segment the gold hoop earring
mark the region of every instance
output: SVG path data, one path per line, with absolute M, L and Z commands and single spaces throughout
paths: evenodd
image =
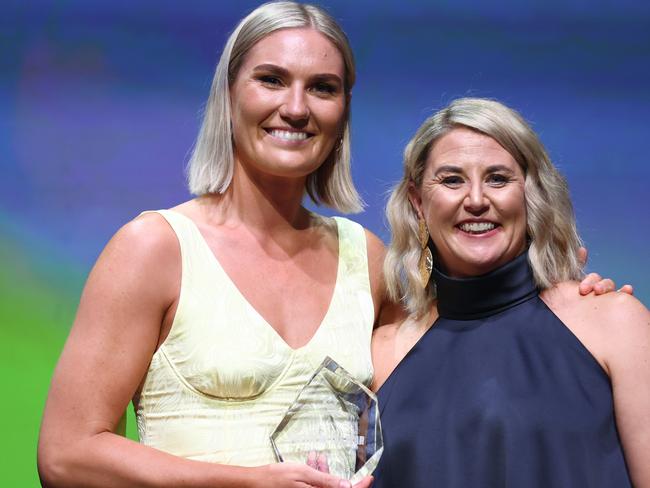
M 419 216 L 418 219 L 418 238 L 421 248 L 421 252 L 418 265 L 422 287 L 426 288 L 428 285 L 433 266 L 433 257 L 430 248 L 428 247 L 429 235 L 425 220 Z

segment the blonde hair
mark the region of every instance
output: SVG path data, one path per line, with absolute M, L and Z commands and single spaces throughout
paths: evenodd
M 266 3 L 255 9 L 239 23 L 227 41 L 216 69 L 199 134 L 188 165 L 188 179 L 189 189 L 192 194 L 223 193 L 228 189 L 232 180 L 234 165 L 234 152 L 231 125 L 230 86 L 236 77 L 247 53 L 254 45 L 266 36 L 280 29 L 297 28 L 312 28 L 324 35 L 337 47 L 343 59 L 345 70 L 344 89 L 348 100 L 355 78 L 354 58 L 346 35 L 332 17 L 319 7 L 293 2 L 281 1 Z M 349 102 L 347 102 L 341 139 L 320 167 L 307 177 L 306 190 L 311 199 L 317 204 L 322 203 L 341 212 L 358 212 L 364 207 L 352 181 L 350 167 L 350 127 Z
M 468 128 L 491 137 L 513 156 L 525 175 L 525 192 L 527 219 L 527 235 L 530 242 L 528 257 L 536 283 L 541 288 L 547 288 L 558 282 L 582 277 L 582 263 L 579 262 L 577 252 L 582 243 L 578 234 L 567 184 L 550 160 L 541 142 L 520 114 L 496 101 L 478 98 L 461 98 L 434 114 L 423 123 L 405 148 L 404 155 L 404 176 L 391 193 L 386 210 L 387 218 L 391 228 L 392 236 L 384 266 L 388 292 L 392 300 L 403 300 L 411 313 L 419 316 L 427 312 L 436 296 L 435 284 L 432 279 L 425 289 L 420 284 L 418 262 L 420 251 L 417 216 L 408 199 L 408 188 L 411 183 L 420 188 L 427 159 L 432 147 L 443 136 L 458 127 Z

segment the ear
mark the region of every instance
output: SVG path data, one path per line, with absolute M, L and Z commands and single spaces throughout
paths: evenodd
M 421 190 L 417 187 L 413 181 L 409 181 L 408 186 L 408 198 L 412 206 L 419 218 L 424 218 L 424 214 L 422 208 Z

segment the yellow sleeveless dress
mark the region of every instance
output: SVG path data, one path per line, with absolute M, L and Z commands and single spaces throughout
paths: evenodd
M 373 373 L 370 352 L 370 341 L 374 318 L 374 311 L 369 282 L 365 233 L 360 225 L 343 218 L 335 217 L 338 231 L 339 252 L 336 284 L 328 311 L 312 339 L 302 348 L 292 349 L 246 300 L 222 268 L 192 220 L 175 211 L 160 210 L 179 240 L 182 263 L 182 278 L 178 307 L 169 335 L 153 356 L 143 386 L 136 411 L 140 442 L 175 455 L 196 460 L 243 466 L 256 466 L 276 462 L 268 437 L 302 387 L 325 357 L 330 356 L 360 381 L 369 386 Z M 260 286 L 273 286 L 272 276 L 260 276 Z

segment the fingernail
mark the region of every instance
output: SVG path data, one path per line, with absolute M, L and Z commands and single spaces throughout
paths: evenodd
M 351 488 L 351 485 L 349 481 L 343 480 L 339 482 L 339 488 Z

